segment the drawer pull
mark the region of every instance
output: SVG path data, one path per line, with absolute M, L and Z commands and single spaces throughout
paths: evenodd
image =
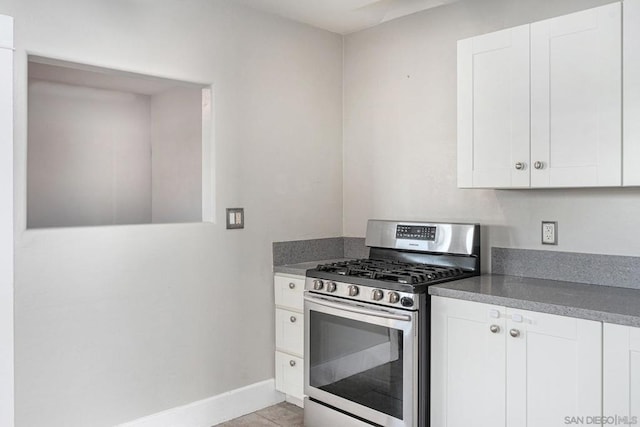
M 295 316 L 291 316 L 290 318 L 290 322 L 293 323 L 295 323 L 297 319 L 296 318 Z
M 292 289 L 296 288 L 295 287 L 295 283 L 291 282 L 289 284 L 289 288 Z
M 295 367 L 296 363 L 294 360 L 290 360 L 290 361 L 289 363 L 291 367 Z

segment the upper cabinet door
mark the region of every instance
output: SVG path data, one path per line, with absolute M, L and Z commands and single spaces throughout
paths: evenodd
M 458 187 L 529 187 L 529 175 L 530 106 L 529 97 L 529 25 L 514 28 L 459 41 L 458 46 Z
M 640 0 L 625 0 L 624 5 L 623 46 L 624 103 L 623 107 L 624 115 L 624 122 L 623 138 L 624 144 L 623 185 L 634 186 L 640 186 L 640 148 Z
M 619 2 L 609 5 L 531 24 L 531 187 L 544 187 L 620 186 L 622 177 L 622 150 L 621 132 L 622 110 L 621 6 Z

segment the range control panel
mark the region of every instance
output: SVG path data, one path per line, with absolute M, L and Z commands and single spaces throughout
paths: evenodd
M 396 238 L 399 239 L 426 240 L 424 241 L 435 241 L 436 235 L 436 226 L 425 226 L 403 225 L 398 225 L 396 229 Z
M 412 311 L 418 310 L 418 296 L 414 294 L 405 292 L 389 290 L 384 288 L 376 288 L 362 285 L 339 282 L 323 279 L 318 279 L 310 277 L 306 277 L 305 282 L 305 291 L 311 292 L 317 294 L 323 294 L 361 302 L 365 302 Z

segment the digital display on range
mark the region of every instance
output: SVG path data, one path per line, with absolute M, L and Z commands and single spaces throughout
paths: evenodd
M 423 240 L 428 241 L 435 241 L 436 235 L 436 226 L 418 226 L 402 225 L 398 225 L 396 231 L 396 238 L 401 239 Z

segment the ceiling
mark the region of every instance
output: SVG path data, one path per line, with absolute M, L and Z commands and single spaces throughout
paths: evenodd
M 235 0 L 250 7 L 337 33 L 342 34 L 347 34 L 371 27 L 390 20 L 435 7 L 454 2 L 459 0 Z

